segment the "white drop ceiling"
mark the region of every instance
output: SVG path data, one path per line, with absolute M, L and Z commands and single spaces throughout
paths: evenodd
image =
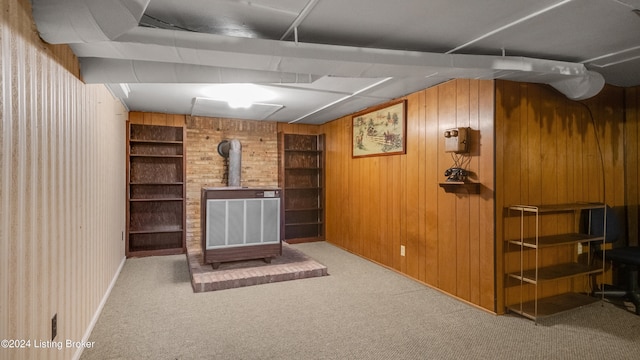
M 395 0 L 188 0 L 32 0 L 34 18 L 41 36 L 46 42 L 69 44 L 80 60 L 82 77 L 86 83 L 105 83 L 130 110 L 314 124 L 319 124 L 454 78 L 505 79 L 549 84 L 574 99 L 588 98 L 598 92 L 603 82 L 621 87 L 640 86 L 640 0 Z M 229 83 L 254 83 L 273 92 L 274 96 L 249 108 L 230 108 L 226 102 L 210 97 L 211 86 Z

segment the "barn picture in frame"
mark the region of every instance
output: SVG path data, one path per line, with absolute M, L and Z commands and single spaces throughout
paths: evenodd
M 406 99 L 385 104 L 353 115 L 352 120 L 352 158 L 362 157 L 404 154 L 406 151 Z

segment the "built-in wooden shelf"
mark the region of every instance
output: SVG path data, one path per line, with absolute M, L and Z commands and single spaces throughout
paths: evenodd
M 447 192 L 465 192 L 471 194 L 480 194 L 480 183 L 470 182 L 442 182 L 438 184 Z
M 127 219 L 126 252 L 127 257 L 176 254 L 185 253 L 186 224 L 185 189 L 185 161 L 184 127 L 135 124 L 129 123 L 127 137 Z
M 129 156 L 133 158 L 138 157 L 157 158 L 183 158 L 183 155 L 168 155 L 150 154 L 132 154 Z
M 279 186 L 283 189 L 284 219 L 284 240 L 291 243 L 324 240 L 324 180 L 323 176 L 324 160 L 324 135 L 283 134 L 279 133 L 279 153 L 280 159 Z
M 182 201 L 185 199 L 181 198 L 149 198 L 143 199 L 145 198 L 141 199 L 131 199 L 128 201 L 135 202 L 154 202 L 173 201 Z

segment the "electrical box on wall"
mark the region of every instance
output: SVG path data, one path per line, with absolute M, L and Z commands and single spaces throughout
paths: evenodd
M 465 153 L 468 152 L 468 144 L 469 128 L 463 127 L 459 128 L 454 128 L 445 130 L 444 134 L 445 140 L 445 152 Z

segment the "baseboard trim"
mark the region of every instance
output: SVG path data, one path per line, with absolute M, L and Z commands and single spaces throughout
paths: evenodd
M 106 303 L 115 284 L 126 261 L 126 257 L 123 257 L 121 262 L 113 278 L 110 283 L 108 288 L 103 297 L 86 331 L 82 339 L 82 342 L 87 342 L 98 319 Z M 79 346 L 72 358 L 74 360 L 79 360 L 83 352 L 84 348 Z

